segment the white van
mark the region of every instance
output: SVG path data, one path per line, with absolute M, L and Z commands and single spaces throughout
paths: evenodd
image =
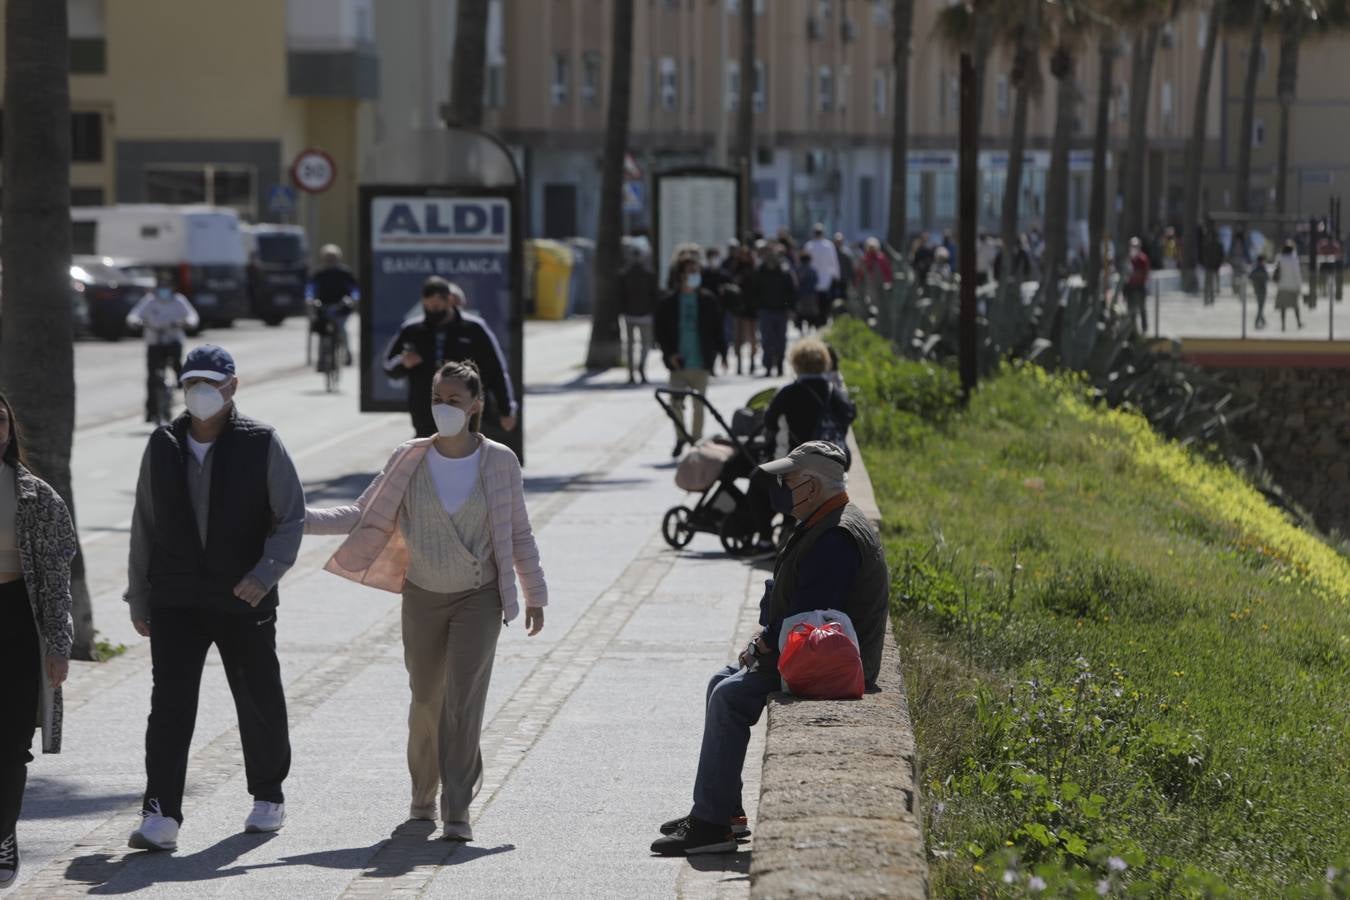
M 249 314 L 247 279 L 247 256 L 237 213 L 232 209 L 200 205 L 127 204 L 108 207 L 78 207 L 72 209 L 74 253 L 114 257 L 154 269 L 159 278 L 169 277 L 177 290 L 185 295 L 197 309 L 205 325 L 224 325 Z

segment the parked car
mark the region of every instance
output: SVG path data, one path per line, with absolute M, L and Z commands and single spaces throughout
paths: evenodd
M 133 265 L 124 265 L 110 257 L 81 257 L 74 257 L 71 268 L 72 288 L 81 295 L 88 310 L 89 326 L 94 335 L 105 340 L 115 341 L 127 334 L 126 315 L 145 294 L 156 287 L 155 273 L 150 268 Z
M 270 224 L 244 225 L 243 233 L 248 259 L 248 283 L 252 315 L 270 326 L 279 325 L 287 316 L 306 315 L 306 287 L 308 247 L 305 230 L 301 226 Z
M 75 253 L 115 257 L 152 269 L 158 275 L 169 274 L 176 289 L 192 302 L 205 325 L 227 325 L 249 314 L 247 259 L 239 218 L 233 209 L 200 205 L 171 205 L 133 204 L 108 207 L 79 207 L 72 210 Z
M 71 289 L 69 293 L 72 313 L 72 337 L 78 339 L 87 335 L 90 329 L 90 321 L 89 310 L 84 291 L 84 285 L 76 277 L 76 266 L 71 265 Z M 3 327 L 3 297 L 0 295 L 0 327 Z M 2 283 L 2 269 L 0 269 L 0 283 Z

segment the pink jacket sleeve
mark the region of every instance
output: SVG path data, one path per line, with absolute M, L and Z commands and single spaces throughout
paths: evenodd
M 514 565 L 524 599 L 526 607 L 543 607 L 548 605 L 548 593 L 539 552 L 529 519 L 525 501 L 523 479 L 519 465 L 515 463 L 511 472 L 512 492 L 512 534 Z
M 371 499 L 377 492 L 381 483 L 403 454 L 402 447 L 392 455 L 381 472 L 377 475 L 354 503 L 330 508 L 306 508 L 304 533 L 308 535 L 346 535 L 351 533 L 359 523 Z

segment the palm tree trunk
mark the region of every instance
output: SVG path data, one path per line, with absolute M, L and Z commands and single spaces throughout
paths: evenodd
M 913 24 L 914 0 L 895 0 L 893 15 L 893 57 L 895 82 L 894 89 L 891 173 L 887 243 L 894 250 L 905 256 L 908 229 L 907 214 L 908 208 L 907 185 L 908 117 L 911 44 Z
M 1164 24 L 1159 22 L 1147 26 L 1136 34 L 1133 42 L 1128 146 L 1125 177 L 1123 226 L 1117 239 L 1126 243 L 1130 237 L 1144 237 L 1148 199 L 1145 195 L 1146 154 L 1148 147 L 1147 122 L 1151 91 L 1153 65 Z
M 8 0 L 5 18 L 5 71 L 2 235 L 0 239 L 0 260 L 3 264 L 4 319 L 0 334 L 0 387 L 8 396 L 23 427 L 25 451 L 36 473 L 61 495 L 74 517 L 71 465 L 75 402 L 73 327 L 70 294 L 70 190 L 71 128 L 68 74 L 67 4 L 40 0 Z M 74 640 L 72 655 L 80 660 L 94 658 L 95 632 L 82 552 L 78 551 L 72 566 Z
M 1013 271 L 1018 245 L 1018 224 L 1023 168 L 1023 158 L 1026 144 L 1030 98 L 1037 80 L 1034 70 L 1037 66 L 1035 43 L 1039 29 L 1039 0 L 1027 0 L 1027 20 L 1019 30 L 1017 44 L 1014 55 L 1012 79 L 1017 89 L 1013 112 L 1013 123 L 1008 152 L 1006 174 L 1001 214 L 1002 256 L 1001 280 L 1006 294 L 1013 279 Z
M 1069 159 L 1078 89 L 1074 75 L 1075 61 L 1070 47 L 1061 44 L 1056 50 L 1051 65 L 1056 82 L 1056 115 L 1053 133 L 1050 166 L 1047 174 L 1045 223 L 1044 280 L 1048 286 L 1055 287 L 1065 262 L 1068 230 Z M 1057 296 L 1052 291 L 1044 296 Z
M 481 128 L 484 112 L 486 49 L 489 12 L 489 0 L 458 0 L 449 119 L 452 124 Z
M 1198 230 L 1201 174 L 1206 142 L 1206 128 L 1208 117 L 1208 103 L 1220 24 L 1227 14 L 1227 0 L 1214 0 L 1209 11 L 1204 50 L 1202 56 L 1193 114 L 1192 132 L 1186 148 L 1184 186 L 1182 240 L 1182 288 L 1190 293 L 1197 290 L 1196 269 L 1199 259 Z
M 1254 109 L 1264 25 L 1266 17 L 1266 8 L 1264 0 L 1254 0 L 1244 87 L 1240 130 L 1238 136 L 1238 155 L 1235 182 L 1234 209 L 1241 214 L 1250 210 L 1250 185 L 1251 163 L 1254 123 Z
M 1281 33 L 1280 59 L 1278 77 L 1278 99 L 1280 110 L 1276 180 L 1276 209 L 1278 214 L 1283 215 L 1287 212 L 1288 193 L 1287 188 L 1289 161 L 1289 146 L 1292 109 L 1297 91 L 1298 61 L 1303 29 L 1303 17 L 1290 15 L 1285 21 Z
M 767 89 L 756 82 L 756 39 L 757 23 L 753 0 L 741 4 L 741 19 L 740 74 L 737 126 L 737 153 L 740 175 L 740 206 L 739 225 L 743 238 L 753 229 L 755 220 L 753 208 L 754 120 L 755 115 L 753 104 L 755 93 Z
M 1090 196 L 1088 269 L 1086 276 L 1089 296 L 1094 296 L 1106 285 L 1099 285 L 1103 270 L 1102 250 L 1106 215 L 1107 156 L 1110 139 L 1110 115 L 1113 86 L 1113 71 L 1117 48 L 1115 35 L 1102 35 L 1099 44 L 1098 90 L 1093 151 L 1093 170 Z
M 596 254 L 596 293 L 592 328 L 586 366 L 591 371 L 604 370 L 620 364 L 622 353 L 619 323 L 619 273 L 623 224 L 622 217 L 622 181 L 629 134 L 634 18 L 634 0 L 615 0 L 613 7 L 610 77 L 608 83 L 607 127 L 603 154 L 601 195 Z

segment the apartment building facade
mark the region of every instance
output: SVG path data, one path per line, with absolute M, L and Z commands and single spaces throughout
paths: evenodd
M 745 0 L 756 7 L 754 203 L 757 226 L 766 232 L 785 227 L 800 235 L 818 220 L 855 238 L 886 232 L 895 83 L 891 0 Z M 606 106 L 612 0 L 494 0 L 495 16 L 502 21 L 499 44 L 489 43 L 488 124 L 516 148 L 526 174 L 532 233 L 548 236 L 593 235 L 599 206 L 600 159 Z M 636 0 L 630 151 L 645 174 L 686 164 L 731 162 L 740 82 L 740 0 Z M 913 228 L 947 229 L 955 223 L 959 90 L 957 56 L 936 34 L 937 15 L 947 0 L 919 0 L 914 20 L 909 100 L 908 218 Z M 1179 208 L 1185 139 L 1189 133 L 1204 15 L 1188 13 L 1167 30 L 1158 53 L 1151 92 L 1146 186 L 1150 216 L 1161 221 Z M 981 225 L 995 228 L 999 217 L 1015 93 L 1009 81 L 1010 52 L 1000 46 L 988 59 L 981 138 Z M 1079 97 L 1071 164 L 1070 216 L 1085 240 L 1097 74 L 1096 48 L 1088 45 L 1074 65 Z M 1047 71 L 1044 89 L 1032 100 L 1022 206 L 1023 220 L 1033 226 L 1042 218 L 1056 92 Z M 1115 67 L 1112 94 L 1112 187 L 1120 170 L 1128 122 L 1128 48 L 1123 46 Z M 1211 96 L 1208 136 L 1217 148 L 1222 115 L 1217 82 Z M 649 209 L 630 209 L 629 224 L 643 222 Z

